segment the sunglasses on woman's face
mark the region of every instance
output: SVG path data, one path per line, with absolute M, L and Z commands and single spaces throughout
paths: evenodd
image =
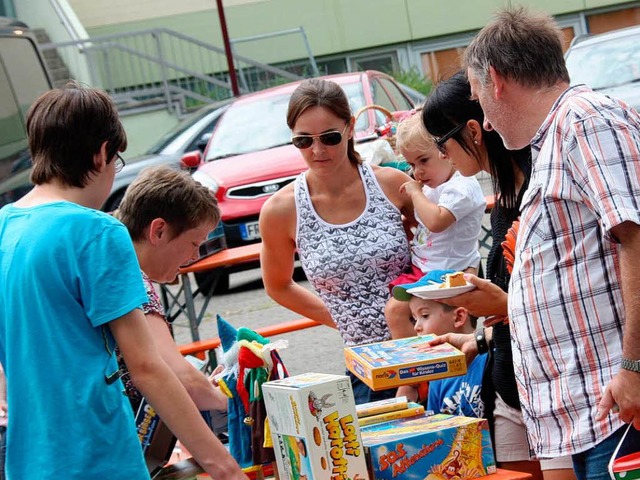
M 445 143 L 457 133 L 465 127 L 466 123 L 461 123 L 455 127 L 450 131 L 446 134 L 438 138 L 434 136 L 434 141 L 438 151 L 444 155 L 448 154 L 445 147 Z
M 342 132 L 336 130 L 314 135 L 294 135 L 291 140 L 294 146 L 299 149 L 306 149 L 312 146 L 314 138 L 318 138 L 323 145 L 328 146 L 335 146 L 341 143 L 344 134 L 349 126 L 349 124 L 347 124 Z

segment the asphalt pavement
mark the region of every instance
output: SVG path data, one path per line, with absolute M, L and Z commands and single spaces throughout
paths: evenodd
M 201 340 L 217 336 L 216 314 L 220 315 L 237 328 L 244 327 L 254 329 L 300 318 L 299 315 L 279 305 L 268 296 L 263 287 L 260 269 L 230 274 L 230 289 L 228 293 L 213 295 L 199 329 Z M 341 337 L 336 330 L 323 326 L 308 329 L 272 337 L 271 340 L 284 339 L 288 341 L 288 347 L 278 350 L 290 375 L 313 372 L 344 374 L 345 368 Z M 191 343 L 191 335 L 186 318 L 182 315 L 174 321 L 174 333 L 177 344 Z M 300 268 L 297 268 L 295 277 L 299 284 L 311 291 L 311 288 Z M 197 309 L 201 307 L 203 299 L 199 297 L 195 299 Z

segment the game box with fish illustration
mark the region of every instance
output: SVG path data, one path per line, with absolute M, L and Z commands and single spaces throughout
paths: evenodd
M 463 480 L 476 478 L 495 473 L 496 467 L 487 420 L 483 419 L 441 414 L 404 419 L 362 427 L 361 433 L 367 457 L 371 477 L 380 480 L 448 480 L 452 479 Z

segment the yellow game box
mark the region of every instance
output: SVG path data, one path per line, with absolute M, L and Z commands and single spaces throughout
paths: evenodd
M 317 373 L 307 373 L 269 382 L 263 384 L 263 393 L 278 470 L 278 479 L 283 480 L 365 480 L 369 479 L 351 384 L 348 376 Z
M 423 352 L 417 350 L 417 347 L 425 344 L 435 337 L 434 335 L 425 335 L 344 348 L 346 367 L 374 391 L 398 387 L 402 385 L 410 385 L 442 378 L 462 375 L 466 373 L 467 369 L 464 353 L 447 343 L 432 347 Z

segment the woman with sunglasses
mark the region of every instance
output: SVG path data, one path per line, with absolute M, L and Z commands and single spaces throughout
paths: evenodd
M 506 310 L 506 292 L 510 277 L 501 246 L 511 225 L 518 217 L 521 200 L 528 183 L 531 167 L 531 155 L 529 147 L 518 151 L 507 150 L 497 132 L 482 129 L 484 114 L 478 102 L 471 99 L 470 85 L 463 71 L 438 84 L 427 99 L 423 108 L 422 119 L 425 127 L 434 138 L 442 156 L 449 159 L 463 176 L 472 176 L 482 171 L 490 173 L 496 202 L 491 214 L 492 244 L 487 260 L 487 281 L 471 276 L 469 281 L 484 288 L 441 301 L 450 305 L 464 307 L 477 316 L 503 316 Z M 509 325 L 507 321 L 499 321 L 491 327 L 483 329 L 479 339 L 475 335 L 441 336 L 437 341 L 448 341 L 468 352 L 485 353 L 491 347 L 493 354 L 493 383 L 496 393 L 494 412 L 494 437 L 497 463 L 504 468 L 531 473 L 535 479 L 554 480 L 575 479 L 570 456 L 550 460 L 530 461 L 525 428 L 523 423 L 513 365 Z
M 301 83 L 290 98 L 286 121 L 292 131 L 292 144 L 298 148 L 308 167 L 295 181 L 271 197 L 263 206 L 260 217 L 260 228 L 262 239 L 261 268 L 266 291 L 278 303 L 302 315 L 339 330 L 345 345 L 349 346 L 388 340 L 390 336 L 383 310 L 390 295 L 388 284 L 408 266 L 410 261 L 408 241 L 402 215 L 413 221 L 412 207 L 409 197 L 400 193 L 400 187 L 411 178 L 397 169 L 372 166 L 363 163 L 354 146 L 354 121 L 345 92 L 335 82 L 311 79 Z M 395 391 L 374 392 L 348 372 L 351 377 L 357 404 L 393 396 Z M 306 275 L 317 295 L 292 281 L 296 250 Z

